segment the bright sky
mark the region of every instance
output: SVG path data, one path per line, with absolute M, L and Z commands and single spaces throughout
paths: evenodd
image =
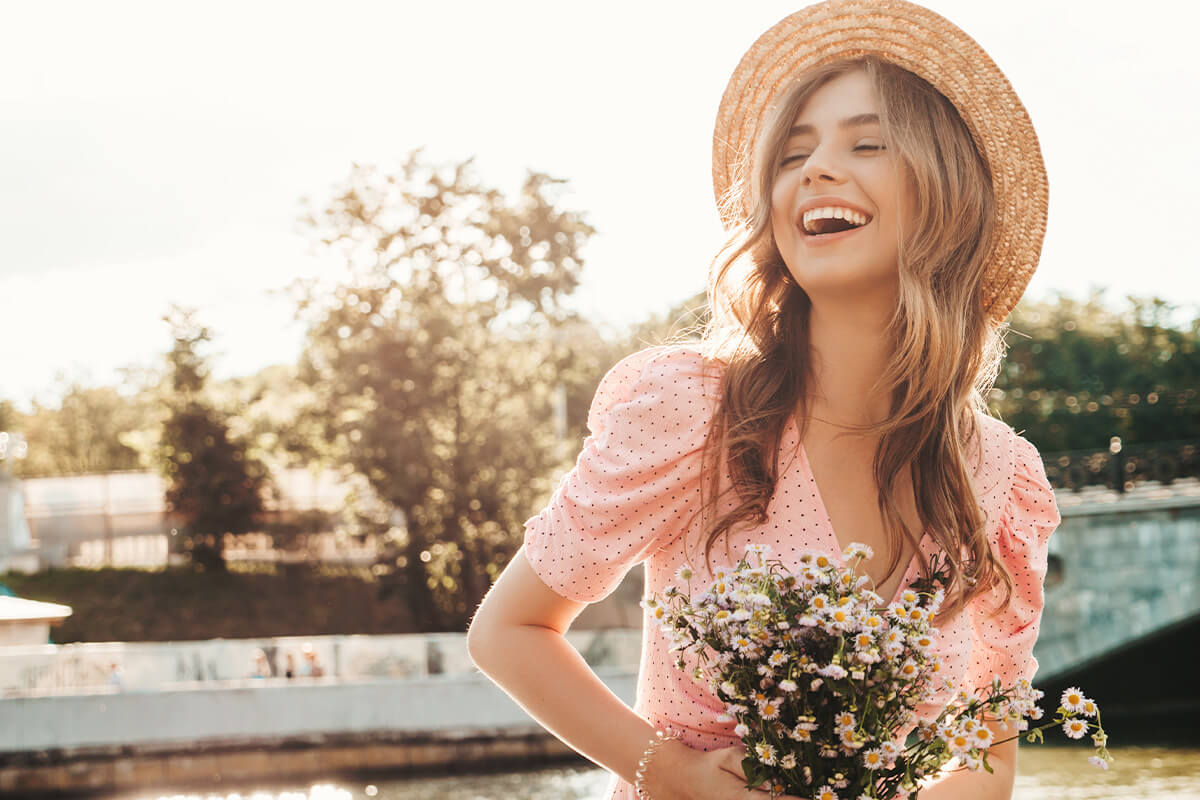
M 339 265 L 314 255 L 296 220 L 304 195 L 321 202 L 356 160 L 390 170 L 416 145 L 441 162 L 473 156 L 484 179 L 514 192 L 527 166 L 570 180 L 569 205 L 584 210 L 596 228 L 577 305 L 594 319 L 620 325 L 659 311 L 697 291 L 721 236 L 709 182 L 712 123 L 728 76 L 751 41 L 801 2 L 562 2 L 322 3 L 0 2 L 0 396 L 25 405 L 33 396 L 52 401 L 56 373 L 93 382 L 115 382 L 120 365 L 150 365 L 169 343 L 162 317 L 171 301 L 196 306 L 217 335 L 217 375 L 243 374 L 297 357 L 302 337 L 290 300 L 275 293 L 297 276 L 337 276 Z M 1200 270 L 1190 220 L 1200 216 L 1198 125 L 1197 5 L 1177 0 L 1140 15 L 1124 2 L 930 0 L 927 5 L 961 26 L 992 55 L 1018 91 L 1038 130 L 1050 180 L 1049 229 L 1030 297 L 1060 289 L 1082 297 L 1089 285 L 1106 286 L 1114 306 L 1127 293 L 1164 296 L 1194 315 L 1200 302 Z

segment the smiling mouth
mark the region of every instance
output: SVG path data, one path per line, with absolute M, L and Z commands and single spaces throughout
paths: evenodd
M 811 220 L 807 226 L 801 222 L 800 229 L 805 236 L 818 238 L 824 235 L 839 233 L 864 227 L 872 221 L 873 217 L 869 217 L 865 223 L 858 225 L 848 219 L 832 218 L 819 218 Z

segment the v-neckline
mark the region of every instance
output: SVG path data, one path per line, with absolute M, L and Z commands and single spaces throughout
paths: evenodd
M 804 475 L 811 484 L 813 497 L 819 509 L 819 516 L 822 521 L 824 538 L 828 541 L 833 559 L 839 567 L 847 567 L 843 552 L 844 546 L 840 543 L 811 465 L 807 451 L 799 435 L 798 429 L 793 418 L 789 423 L 797 444 L 797 448 Z M 887 605 L 897 601 L 900 596 L 919 575 L 919 563 L 922 550 L 930 534 L 926 527 L 918 546 L 911 558 L 892 597 L 886 600 Z

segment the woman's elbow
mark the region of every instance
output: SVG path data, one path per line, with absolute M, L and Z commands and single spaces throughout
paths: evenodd
M 468 655 L 476 667 L 483 671 L 482 662 L 486 660 L 491 649 L 491 642 L 495 640 L 494 627 L 484 609 L 485 603 L 481 603 L 468 626 L 466 640 Z

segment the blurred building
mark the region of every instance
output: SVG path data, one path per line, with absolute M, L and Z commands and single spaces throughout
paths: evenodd
M 8 508 L 21 508 L 18 518 L 24 527 L 10 525 L 7 537 L 0 536 L 0 573 L 9 569 L 29 571 L 68 566 L 163 566 L 171 559 L 171 538 L 179 523 L 168 515 L 164 506 L 165 482 L 153 472 L 123 472 L 76 476 L 26 479 L 18 483 L 17 500 L 10 499 Z M 251 534 L 227 538 L 226 559 L 275 561 L 312 560 L 371 563 L 375 552 L 373 541 L 356 543 L 332 530 L 345 506 L 349 486 L 338 473 L 291 469 L 272 475 L 279 495 L 268 507 L 268 521 L 277 524 L 328 514 L 328 529 L 303 536 L 304 548 L 284 550 L 267 534 Z

